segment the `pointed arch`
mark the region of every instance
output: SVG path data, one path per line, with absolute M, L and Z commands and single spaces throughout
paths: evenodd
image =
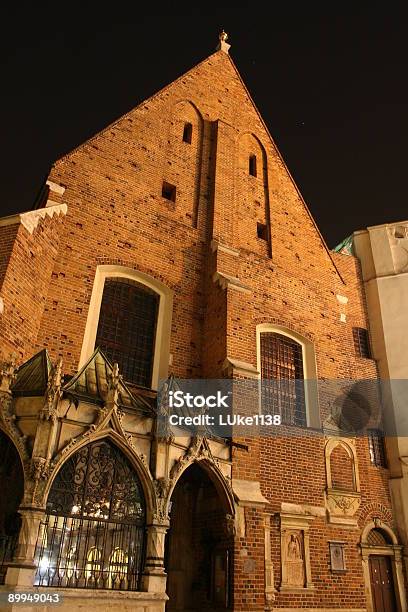
M 111 589 L 140 590 L 145 554 L 146 530 L 146 501 L 140 477 L 132 462 L 109 435 L 98 436 L 77 448 L 60 466 L 49 487 L 43 528 L 39 535 L 36 548 L 37 569 L 35 582 L 36 586 Z M 126 581 L 112 581 L 110 562 L 113 552 L 118 548 L 124 552 L 122 563 Z
M 28 457 L 29 456 L 23 456 L 21 449 L 18 444 L 17 444 L 8 430 L 2 426 L 2 424 L 0 421 L 0 437 L 3 433 L 4 436 L 12 446 L 16 452 L 19 460 L 22 473 L 22 478 L 25 483 L 25 463 Z
M 57 456 L 54 462 L 54 468 L 51 473 L 44 492 L 44 506 L 47 500 L 50 490 L 59 472 L 67 461 L 71 459 L 73 455 L 91 443 L 105 439 L 111 441 L 122 453 L 129 462 L 139 479 L 143 490 L 146 514 L 146 521 L 151 522 L 154 510 L 154 494 L 151 474 L 146 465 L 138 454 L 120 434 L 112 429 L 107 430 L 102 430 L 90 435 L 81 436 L 76 443 L 70 445 Z
M 23 499 L 25 488 L 24 467 L 17 447 L 10 436 L 0 428 L 0 480 L 1 484 L 0 507 L 0 585 L 4 577 L 8 563 L 12 560 L 16 549 L 22 522 L 21 516 L 19 512 L 20 505 Z
M 198 457 L 186 463 L 182 467 L 177 473 L 177 478 L 172 483 L 168 494 L 167 505 L 168 506 L 175 488 L 183 475 L 192 465 L 197 464 L 208 476 L 215 488 L 224 506 L 226 513 L 235 516 L 235 507 L 233 494 L 231 489 L 228 485 L 225 477 L 222 472 L 214 462 L 206 457 Z
M 350 460 L 350 466 L 352 471 L 353 489 L 356 492 L 360 492 L 360 486 L 357 455 L 355 445 L 347 439 L 333 437 L 326 442 L 325 449 L 325 457 L 326 469 L 327 485 L 328 489 L 336 488 L 333 482 L 331 456 L 334 450 L 339 447 L 345 451 Z

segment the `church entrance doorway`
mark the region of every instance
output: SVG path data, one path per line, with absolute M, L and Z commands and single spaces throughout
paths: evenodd
M 167 612 L 194 612 L 226 610 L 230 609 L 230 600 L 231 586 L 230 581 L 232 560 L 231 556 L 233 535 L 229 533 L 228 524 L 230 518 L 221 498 L 208 474 L 198 463 L 194 463 L 183 473 L 175 487 L 171 500 L 170 521 L 170 528 L 166 538 L 165 564 L 167 575 L 167 592 L 169 599 L 166 608 Z
M 389 556 L 370 555 L 369 560 L 370 572 L 371 590 L 373 601 L 373 606 L 374 612 L 396 612 L 396 605 L 391 560 Z

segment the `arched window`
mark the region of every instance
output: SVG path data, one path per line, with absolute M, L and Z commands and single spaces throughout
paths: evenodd
M 35 584 L 40 586 L 134 590 L 139 590 L 144 557 L 145 503 L 140 480 L 129 462 L 117 447 L 106 439 L 92 443 L 80 449 L 64 464 L 54 480 L 48 498 L 45 519 L 36 550 L 37 571 Z
M 366 542 L 369 546 L 386 546 L 393 543 L 389 535 L 386 531 L 380 528 L 373 528 L 368 534 Z
M 135 281 L 124 278 L 107 278 L 104 286 L 95 346 L 100 348 L 112 362 L 117 362 L 125 381 L 150 388 L 152 384 L 152 371 L 153 367 L 155 339 L 159 302 L 159 295 L 151 289 Z
M 295 340 L 285 335 L 274 332 L 261 332 L 260 337 L 261 369 L 262 385 L 262 409 L 264 413 L 280 415 L 283 423 L 294 425 L 306 425 L 306 416 L 303 361 L 302 345 Z

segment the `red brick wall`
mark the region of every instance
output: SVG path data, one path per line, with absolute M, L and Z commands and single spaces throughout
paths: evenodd
M 223 376 L 226 356 L 257 366 L 256 326 L 261 323 L 280 324 L 304 336 L 314 345 L 318 377 L 329 379 L 375 378 L 377 373 L 374 361 L 354 356 L 352 328 L 368 326 L 358 262 L 352 257 L 330 254 L 228 56 L 220 51 L 55 164 L 49 179 L 67 187 L 62 200 L 68 207 L 57 254 L 56 220 L 44 220 L 31 237 L 23 228 L 18 233 L 2 293 L 13 306 L 4 334 L 5 342 L 18 348 L 25 357 L 46 346 L 54 359 L 62 354 L 66 374 L 77 371 L 96 269 L 99 264 L 120 264 L 150 275 L 175 291 L 171 336 L 172 370 L 178 377 Z M 249 438 L 242 441 L 249 449 L 234 449 L 233 478 L 260 480 L 262 491 L 270 503 L 269 512 L 280 513 L 282 502 L 323 506 L 326 483 L 323 437 L 299 430 L 297 435 L 268 439 Z M 358 549 L 359 531 L 328 525 L 322 517 L 312 523 L 310 535 L 314 592 L 277 595 L 276 607 L 365 607 L 361 567 Z M 234 598 L 236 610 L 264 610 L 263 517 L 258 508 L 246 508 L 246 537 L 236 540 L 234 560 Z M 370 466 L 366 440 L 356 441 L 362 493 L 360 528 L 372 514 L 392 522 L 386 470 Z M 329 571 L 328 540 L 345 540 L 348 573 L 336 576 Z M 280 529 L 277 516 L 272 523 L 271 536 L 276 588 L 280 585 Z M 212 280 L 215 273 L 235 278 L 247 288 L 246 292 L 222 288 Z M 161 197 L 163 180 L 176 186 L 177 195 L 175 204 Z M 256 563 L 251 576 L 243 572 L 243 549 Z M 248 155 L 257 154 L 257 177 L 247 176 Z M 193 123 L 192 144 L 181 142 L 184 122 Z M 272 241 L 257 238 L 257 221 L 266 224 Z M 213 252 L 212 238 L 233 249 Z M 339 302 L 337 294 L 349 299 L 345 306 Z M 340 313 L 346 314 L 346 323 L 340 320 Z
M 13 224 L 0 227 L 0 288 L 2 286 L 12 251 L 14 242 L 17 234 L 18 228 L 18 223 Z
M 4 301 L 4 311 L 0 334 L 0 343 L 6 352 L 15 352 L 20 362 L 29 357 L 33 354 L 39 328 L 44 311 L 51 277 L 59 244 L 59 230 L 63 217 L 54 216 L 52 219 L 48 217 L 40 219 L 32 234 L 21 224 L 5 227 L 6 240 L 1 242 L 9 252 L 7 265 L 4 270 L 3 283 L 0 291 Z M 14 232 L 14 240 L 11 251 L 8 247 Z M 48 309 L 53 311 L 53 301 Z

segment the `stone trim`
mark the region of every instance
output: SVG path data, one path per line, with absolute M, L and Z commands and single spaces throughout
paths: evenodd
M 218 282 L 220 286 L 224 289 L 231 289 L 245 293 L 250 294 L 252 291 L 250 287 L 244 284 L 236 277 L 231 276 L 227 274 L 219 272 L 215 272 L 213 275 L 213 280 L 216 284 Z
M 49 180 L 47 180 L 46 183 L 50 189 L 51 192 L 54 192 L 60 195 L 63 195 L 66 189 L 65 187 Z
M 47 216 L 51 218 L 56 214 L 58 215 L 61 214 L 66 215 L 68 209 L 66 204 L 57 204 L 45 208 L 36 210 L 25 213 L 20 214 L 21 224 L 32 234 L 34 230 L 38 225 L 39 221 Z
M 345 305 L 347 304 L 349 300 L 348 299 L 346 296 L 343 296 L 339 294 L 336 295 L 337 300 L 340 304 Z
M 231 357 L 227 357 L 224 362 L 223 366 L 223 370 L 227 371 L 228 375 L 236 375 L 243 376 L 247 378 L 255 379 L 259 379 L 260 372 L 250 363 L 240 361 Z
M 276 593 L 274 585 L 274 569 L 271 554 L 271 538 L 270 515 L 266 514 L 264 518 L 264 560 L 265 582 L 265 604 L 266 602 L 265 610 L 268 612 L 272 611 Z
M 48 199 L 45 205 L 46 208 L 49 208 L 54 206 L 58 206 L 60 204 L 54 200 Z
M 220 242 L 216 239 L 211 240 L 211 248 L 213 252 L 219 251 L 234 256 L 238 257 L 240 255 L 240 251 L 239 250 L 224 244 Z
M 232 478 L 232 488 L 235 496 L 240 506 L 265 507 L 269 502 L 263 495 L 261 491 L 260 482 L 258 481 L 250 481 Z
M 18 224 L 21 222 L 20 215 L 21 214 L 14 214 L 16 215 L 11 215 L 1 218 L 0 219 L 0 227 L 2 227 L 10 225 Z
M 31 235 L 38 225 L 39 221 L 47 216 L 51 218 L 56 214 L 58 215 L 62 214 L 66 216 L 68 209 L 66 204 L 58 204 L 53 202 L 51 206 L 6 217 L 0 219 L 0 227 L 21 223 Z
M 325 517 L 326 511 L 324 507 L 320 506 L 316 506 L 295 504 L 285 502 L 281 502 L 281 511 L 286 515 L 306 515 L 310 517 Z

